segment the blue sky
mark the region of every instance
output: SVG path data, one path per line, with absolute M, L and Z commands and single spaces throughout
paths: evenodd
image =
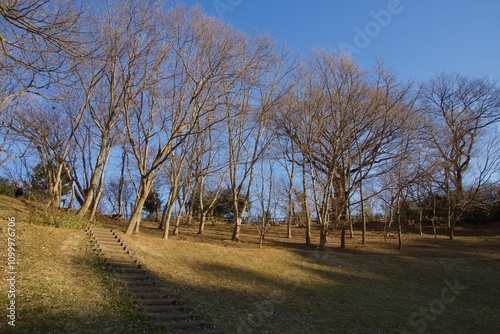
M 337 50 L 341 47 L 351 50 L 354 57 L 361 66 L 368 67 L 372 66 L 376 57 L 380 57 L 404 79 L 425 80 L 442 71 L 460 73 L 473 76 L 489 76 L 494 80 L 500 80 L 500 0 L 312 0 L 182 0 L 178 0 L 189 5 L 199 4 L 206 13 L 220 17 L 239 30 L 247 32 L 269 33 L 290 48 L 307 56 L 312 48 L 316 47 Z

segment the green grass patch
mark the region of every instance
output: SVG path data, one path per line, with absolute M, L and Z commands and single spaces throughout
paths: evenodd
M 33 224 L 43 226 L 67 229 L 85 229 L 91 226 L 98 227 L 102 226 L 98 223 L 94 222 L 93 223 L 88 220 L 84 218 L 80 218 L 77 213 L 72 211 L 66 212 L 43 212 L 33 216 L 29 217 L 29 221 Z

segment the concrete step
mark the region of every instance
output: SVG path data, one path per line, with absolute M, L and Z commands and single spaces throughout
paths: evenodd
M 114 241 L 108 241 L 100 240 L 96 240 L 96 244 L 100 246 L 104 246 L 111 247 L 109 246 L 121 247 L 125 247 L 124 243 L 117 239 Z
M 146 312 L 151 313 L 189 313 L 193 312 L 193 309 L 188 307 L 183 306 L 171 305 L 143 305 L 140 307 L 144 308 Z
M 155 293 L 158 291 L 158 287 L 154 286 L 131 286 L 127 289 L 131 292 L 129 293 Z M 152 298 L 150 299 L 154 299 L 156 298 Z
M 150 281 L 154 280 L 152 277 L 147 275 L 143 273 L 139 274 L 124 274 L 120 275 L 121 278 L 126 281 L 141 281 L 146 280 L 144 281 L 152 280 Z
M 139 268 L 116 267 L 109 267 L 108 270 L 109 270 L 116 273 L 124 275 L 127 274 L 146 275 L 146 270 Z
M 186 313 L 178 313 L 166 314 L 150 313 L 146 315 L 150 318 L 158 320 L 170 321 L 181 320 L 193 320 L 200 319 L 202 315 L 196 314 Z
M 98 251 L 106 255 L 112 255 L 117 254 L 119 255 L 130 256 L 130 254 L 128 250 L 118 249 L 114 250 L 106 249 L 98 249 Z
M 150 280 L 124 280 L 125 283 L 129 286 L 151 286 L 149 287 L 153 286 L 155 287 L 157 286 L 157 282 Z
M 216 331 L 212 323 L 201 320 L 202 316 L 195 313 L 193 309 L 182 305 L 178 305 L 174 295 L 164 292 L 155 277 L 151 276 L 133 256 L 134 252 L 126 247 L 124 242 L 116 231 L 109 229 L 104 228 L 100 229 L 88 229 L 87 232 L 91 238 L 95 249 L 103 260 L 105 268 L 111 272 L 119 274 L 119 278 L 126 283 L 129 295 L 132 302 L 151 319 L 168 326 L 173 329 L 179 330 L 183 334 L 223 334 L 219 331 Z
M 120 239 L 120 236 L 114 233 L 100 234 L 95 233 L 91 235 L 94 239 L 111 240 L 116 240 Z
M 105 264 L 110 270 L 119 269 L 139 269 L 143 270 L 142 267 L 142 265 L 138 263 L 131 264 L 125 263 L 115 263 L 109 262 Z
M 213 328 L 213 324 L 209 322 L 201 321 L 195 321 L 197 322 L 191 321 L 193 322 L 176 322 L 167 324 L 167 326 L 173 329 L 183 329 L 202 328 Z
M 109 263 L 118 264 L 138 264 L 137 260 L 128 255 L 126 256 L 114 256 L 103 254 L 102 253 L 103 260 L 105 263 L 105 265 Z
M 96 248 L 96 250 L 98 250 L 102 252 L 111 252 L 111 253 L 115 252 L 119 252 L 124 251 L 128 254 L 129 252 L 130 251 L 123 246 L 117 245 L 97 245 Z
M 135 303 L 145 305 L 175 305 L 177 301 L 173 298 L 160 298 L 156 299 L 132 299 L 133 303 Z
M 176 296 L 166 293 L 158 293 L 155 288 L 154 290 L 150 290 L 146 292 L 131 292 L 130 295 L 136 299 L 166 299 L 173 298 Z

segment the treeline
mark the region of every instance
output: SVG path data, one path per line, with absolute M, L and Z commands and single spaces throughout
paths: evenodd
M 21 180 L 40 196 L 45 196 L 47 206 L 77 208 L 80 216 L 94 216 L 106 207 L 130 219 L 126 233 L 138 232 L 145 209 L 158 219 L 166 239 L 173 223 L 175 234 L 182 219 L 197 219 L 200 234 L 208 218 L 220 215 L 233 219 L 233 240 L 239 240 L 241 226 L 250 209 L 259 215 L 264 235 L 271 217 L 282 213 L 290 226 L 297 218 L 306 229 L 306 243 L 311 243 L 312 220 L 320 226 L 320 249 L 324 249 L 332 229 L 342 230 L 342 245 L 356 215 L 362 223 L 364 244 L 367 219 L 375 212 L 384 212 L 384 219 L 397 225 L 400 234 L 408 220 L 437 224 L 444 221 L 453 239 L 454 225 L 470 216 L 497 217 L 499 146 L 494 132 L 500 117 L 500 89 L 490 78 L 471 78 L 458 74 L 441 74 L 423 83 L 403 82 L 380 60 L 371 70 L 359 67 L 348 54 L 316 49 L 307 59 L 289 51 L 269 36 L 244 34 L 197 9 L 155 1 L 99 1 L 77 9 L 72 1 L 31 1 L 1 3 L 0 111 L 1 123 L 0 165 L 9 176 Z

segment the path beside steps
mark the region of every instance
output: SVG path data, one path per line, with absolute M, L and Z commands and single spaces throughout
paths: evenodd
M 173 329 L 178 329 L 179 333 L 188 334 L 222 334 L 222 332 L 216 331 L 213 324 L 203 320 L 203 317 L 192 309 L 178 304 L 175 296 L 163 290 L 159 284 L 158 279 L 151 274 L 134 258 L 133 253 L 125 244 L 117 232 L 111 229 L 103 228 L 90 228 L 87 230 L 95 249 L 104 262 L 106 268 L 110 271 L 118 275 L 120 279 L 126 283 L 130 298 L 137 308 L 149 318 L 159 323 L 164 324 Z

